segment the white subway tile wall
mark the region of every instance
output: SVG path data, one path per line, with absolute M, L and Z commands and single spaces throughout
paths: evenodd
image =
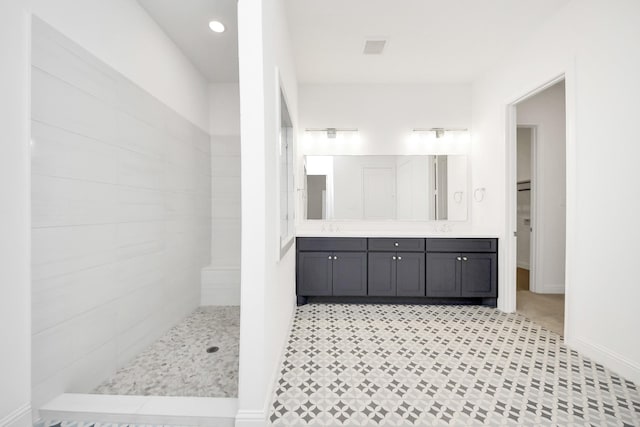
M 241 203 L 240 162 L 240 135 L 212 135 L 211 163 L 212 167 L 212 178 L 210 182 L 212 187 L 212 253 L 211 265 L 202 271 L 202 305 L 240 305 L 240 277 Z
M 62 392 L 88 392 L 198 306 L 200 301 L 200 270 L 211 263 L 212 194 L 211 153 L 210 136 L 47 25 L 36 19 L 33 24 L 32 79 L 32 220 L 33 404 L 36 408 Z

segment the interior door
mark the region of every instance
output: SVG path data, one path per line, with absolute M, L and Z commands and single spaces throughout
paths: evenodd
M 394 168 L 377 168 L 365 167 L 363 170 L 363 218 L 371 220 L 382 219 L 396 219 L 396 199 L 395 194 L 396 180 Z

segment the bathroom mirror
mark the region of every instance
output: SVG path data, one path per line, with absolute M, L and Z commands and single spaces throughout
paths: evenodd
M 465 155 L 389 156 L 379 155 L 375 156 L 346 155 L 342 156 L 305 156 L 305 219 L 312 220 L 412 220 L 420 221 L 439 220 L 462 221 L 467 220 L 467 159 Z

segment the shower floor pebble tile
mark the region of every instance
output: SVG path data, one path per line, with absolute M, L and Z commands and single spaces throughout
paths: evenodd
M 104 423 L 88 422 L 66 421 L 39 421 L 34 424 L 34 427 L 188 427 L 186 426 L 165 425 L 135 424 L 126 424 Z
M 92 394 L 211 397 L 237 397 L 239 352 L 239 307 L 207 307 L 199 308 L 180 323 L 171 329 L 128 364 L 120 369 L 110 378 L 97 387 Z M 214 346 L 219 347 L 218 352 L 208 353 L 207 349 Z

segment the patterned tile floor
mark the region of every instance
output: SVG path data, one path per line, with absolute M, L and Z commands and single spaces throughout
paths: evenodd
M 309 304 L 298 308 L 288 344 L 269 419 L 273 426 L 307 426 L 367 425 L 414 426 L 447 425 L 540 426 L 640 426 L 640 392 L 638 386 L 622 378 L 564 346 L 561 337 L 517 314 L 505 314 L 490 308 L 469 306 L 368 305 Z

